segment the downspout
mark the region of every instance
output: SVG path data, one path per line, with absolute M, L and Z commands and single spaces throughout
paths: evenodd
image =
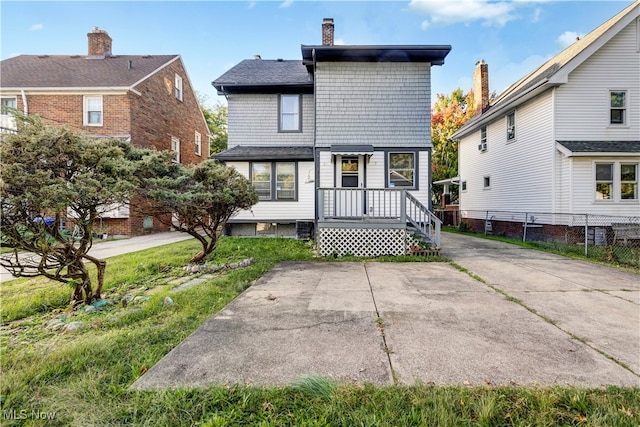
M 28 107 L 26 95 L 24 89 L 21 89 L 21 94 L 23 105 L 23 113 L 26 115 L 28 115 Z
M 312 51 L 313 69 L 313 85 L 314 107 L 313 142 L 314 173 L 314 226 L 314 233 L 316 233 L 318 228 L 318 220 L 320 213 L 318 209 L 319 205 L 318 201 L 320 184 L 320 174 L 319 170 L 320 164 L 319 154 L 316 149 L 317 141 L 317 111 L 316 68 L 316 51 L 314 47 Z

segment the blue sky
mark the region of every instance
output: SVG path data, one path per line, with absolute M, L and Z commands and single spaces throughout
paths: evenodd
M 108 1 L 45 1 L 35 2 L 2 0 L 0 4 L 1 26 L 0 59 L 22 54 L 87 54 L 87 34 L 96 26 L 107 31 L 113 39 L 113 54 L 181 54 L 194 89 L 205 96 L 209 105 L 225 100 L 216 94 L 211 82 L 240 61 L 259 53 L 264 59 L 301 59 L 300 44 L 321 44 L 321 24 L 323 18 L 334 18 L 336 44 L 445 44 L 453 46 L 443 65 L 432 68 L 432 93 L 448 93 L 460 86 L 465 92 L 472 88 L 472 73 L 476 62 L 482 58 L 488 63 L 490 89 L 499 93 L 510 84 L 564 48 L 578 36 L 584 35 L 630 4 L 632 0 L 580 1 L 519 0 L 515 1 L 458 0 L 330 1 L 279 0 L 237 1 Z

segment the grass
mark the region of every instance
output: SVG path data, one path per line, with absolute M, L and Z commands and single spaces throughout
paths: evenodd
M 198 248 L 196 241 L 187 241 L 108 259 L 105 295 L 117 302 L 127 297 L 142 296 L 148 299 L 133 300 L 125 307 L 118 303 L 110 305 L 95 313 L 66 311 L 71 289 L 42 279 L 19 279 L 4 283 L 0 289 L 2 321 L 0 399 L 2 410 L 1 425 L 94 426 L 145 425 L 151 426 L 324 425 L 403 426 L 426 425 L 450 426 L 553 425 L 637 426 L 640 419 L 640 394 L 638 389 L 617 387 L 586 389 L 567 387 L 496 387 L 438 386 L 431 384 L 377 387 L 370 384 L 337 384 L 324 378 L 304 377 L 287 387 L 273 388 L 230 386 L 140 392 L 127 389 L 135 380 L 204 322 L 281 260 L 314 260 L 311 247 L 303 242 L 285 239 L 249 239 L 223 238 L 213 263 L 237 262 L 253 256 L 256 261 L 248 267 L 214 273 L 211 280 L 178 293 L 169 293 L 170 288 L 188 278 L 182 267 Z M 66 316 L 66 321 L 81 321 L 90 327 L 64 334 L 41 326 L 53 319 Z M 166 306 L 163 301 L 169 294 L 175 303 Z M 404 261 L 417 261 L 416 257 L 398 257 Z

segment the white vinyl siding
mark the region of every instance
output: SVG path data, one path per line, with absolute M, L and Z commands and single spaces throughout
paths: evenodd
M 573 163 L 572 168 L 573 173 L 571 185 L 573 189 L 573 193 L 566 196 L 572 198 L 573 212 L 580 213 L 626 216 L 638 216 L 640 209 L 640 200 L 621 200 L 620 193 L 620 165 L 625 164 L 636 164 L 640 163 L 640 155 L 633 157 L 607 158 L 606 159 L 598 158 L 580 157 L 572 158 Z M 595 164 L 610 163 L 614 164 L 614 175 L 613 194 L 614 198 L 611 200 L 596 200 L 595 195 Z
M 506 115 L 487 125 L 487 139 L 491 148 L 484 153 L 478 150 L 478 144 L 480 140 L 480 129 L 462 139 L 459 146 L 459 154 L 460 158 L 459 173 L 462 180 L 467 182 L 467 190 L 460 199 L 462 210 L 500 210 L 550 212 L 552 205 L 553 148 L 555 144 L 550 127 L 552 110 L 551 105 L 551 90 L 532 101 L 519 107 L 517 120 L 518 144 L 507 144 Z M 484 177 L 490 177 L 490 191 L 486 191 L 484 184 Z
M 569 82 L 558 87 L 556 107 L 556 139 L 569 141 L 592 140 L 598 141 L 617 140 L 637 140 L 640 133 L 640 54 L 636 49 L 636 26 L 633 22 L 615 36 L 604 46 L 594 53 L 569 75 Z M 610 108 L 611 102 L 610 91 L 626 90 L 626 121 L 624 125 L 610 123 Z
M 240 212 L 232 218 L 235 221 L 260 222 L 271 222 L 277 220 L 313 220 L 315 213 L 315 183 L 313 182 L 314 172 L 314 163 L 311 161 L 299 161 L 297 165 L 298 169 L 297 200 L 293 201 L 264 202 L 260 201 L 249 210 L 244 210 Z M 227 162 L 228 165 L 236 168 L 241 174 L 250 179 L 249 166 L 249 162 Z
M 313 122 L 314 114 L 313 95 L 305 94 L 302 98 L 302 132 L 279 132 L 278 103 L 279 96 L 275 94 L 230 94 L 228 98 L 228 147 L 231 148 L 238 145 L 267 146 L 290 146 L 313 145 Z
M 430 147 L 430 65 L 423 63 L 379 63 L 319 62 L 316 69 L 316 95 L 317 147 L 329 147 L 335 144 L 368 144 L 377 147 Z

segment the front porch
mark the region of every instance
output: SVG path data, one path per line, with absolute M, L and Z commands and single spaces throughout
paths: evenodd
M 441 221 L 407 190 L 392 188 L 318 188 L 318 224 L 316 236 L 319 253 L 324 256 L 333 255 L 340 256 L 348 254 L 358 256 L 404 255 L 409 253 L 411 248 L 423 241 L 433 247 L 440 247 L 440 235 Z

